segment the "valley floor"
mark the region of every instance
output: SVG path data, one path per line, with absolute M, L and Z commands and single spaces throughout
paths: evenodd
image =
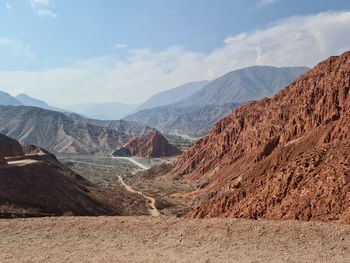
M 230 219 L 189 220 L 163 216 L 157 218 L 146 216 L 134 217 L 74 217 L 23 219 L 0 220 L 0 262 L 148 262 L 295 262 L 350 262 L 350 225 L 343 225 L 318 223 L 258 221 Z

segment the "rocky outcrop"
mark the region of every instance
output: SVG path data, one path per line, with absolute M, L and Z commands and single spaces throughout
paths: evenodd
M 154 131 L 144 136 L 137 137 L 129 141 L 124 147 L 120 148 L 113 152 L 112 156 L 127 156 L 150 157 L 155 157 L 153 158 L 162 157 L 168 157 L 175 156 L 181 154 L 181 150 L 174 146 L 168 143 L 165 137 L 158 131 Z
M 0 218 L 7 217 L 48 216 L 59 215 L 116 215 L 120 212 L 99 200 L 94 194 L 98 189 L 89 182 L 63 165 L 49 152 L 33 145 L 24 147 L 24 152 L 18 142 L 5 136 L 0 135 L 0 147 L 1 151 L 0 160 Z M 6 156 L 6 160 L 1 155 Z M 5 165 L 7 160 L 9 165 Z
M 17 141 L 2 134 L 0 134 L 0 156 L 6 157 L 19 156 L 23 156 L 24 154 L 22 147 Z
M 350 151 L 350 94 L 350 51 L 338 57 L 332 57 L 315 67 L 272 98 L 246 104 L 216 124 L 209 134 L 188 151 L 183 154 L 171 175 L 182 176 L 199 184 L 198 190 L 186 195 L 197 199 L 201 204 L 187 216 L 192 217 L 238 217 L 258 219 L 294 219 L 350 222 L 350 165 L 348 158 Z

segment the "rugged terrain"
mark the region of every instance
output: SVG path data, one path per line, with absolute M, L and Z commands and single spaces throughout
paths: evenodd
M 51 154 L 46 151 L 35 146 L 28 146 L 23 149 L 19 143 L 14 140 L 1 135 L 0 140 L 1 157 L 0 176 L 0 217 L 19 217 L 38 216 L 61 215 L 114 215 L 123 214 L 121 206 L 115 205 L 110 205 L 103 200 L 96 197 L 95 194 L 99 189 L 85 179 L 64 166 Z
M 126 134 L 132 136 L 139 136 L 146 135 L 151 132 L 156 130 L 144 124 L 135 122 L 134 121 L 118 120 L 102 120 L 87 118 L 75 113 L 65 113 L 68 117 L 74 121 L 83 125 L 85 125 L 89 124 L 95 126 L 103 127 L 105 128 L 117 130 L 118 132 Z
M 129 156 L 148 157 L 152 158 L 169 157 L 179 155 L 182 153 L 180 149 L 170 144 L 164 136 L 158 131 L 154 131 L 146 135 L 133 138 L 126 144 L 122 147 L 116 150 L 111 154 L 114 156 Z
M 34 144 L 47 149 L 52 152 L 59 153 L 101 154 L 108 155 L 115 149 L 123 145 L 130 140 L 131 136 L 127 135 L 116 130 L 87 124 L 77 123 L 62 113 L 33 107 L 17 106 L 19 107 L 7 106 L 0 106 L 0 132 L 10 137 L 14 138 L 23 144 Z
M 280 68 L 264 66 L 254 66 L 230 72 L 210 82 L 196 92 L 189 96 L 184 98 L 178 102 L 150 109 L 141 110 L 134 114 L 129 115 L 124 119 L 146 124 L 164 133 L 184 134 L 194 137 L 200 137 L 207 134 L 212 126 L 218 121 L 230 113 L 244 102 L 269 97 L 288 85 L 308 69 L 304 67 L 292 67 Z
M 55 218 L 0 220 L 0 259 L 1 263 L 28 262 L 197 262 L 324 262 L 349 262 L 350 258 L 349 247 L 350 226 L 346 225 L 294 222 L 257 221 L 233 219 L 220 219 L 190 220 L 165 217 L 154 218 L 150 217 L 99 217 L 95 218 L 87 217 L 64 217 Z
M 149 109 L 143 110 L 135 114 L 126 117 L 126 120 L 144 123 L 161 131 L 166 134 L 175 134 L 189 136 L 196 138 L 205 135 L 215 123 L 238 107 L 241 103 L 228 103 L 226 104 L 220 104 L 197 106 L 180 107 L 176 105 L 171 105 Z
M 215 125 L 208 136 L 199 141 L 193 148 L 183 154 L 172 175 L 198 183 L 198 190 L 187 195 L 198 200 L 199 206 L 187 216 L 192 217 L 237 217 L 259 219 L 292 219 L 349 222 L 350 201 L 349 197 L 350 183 L 350 165 L 349 161 L 350 143 L 348 139 L 350 135 L 350 95 L 350 51 L 338 57 L 332 57 L 318 65 L 273 97 L 244 105 Z

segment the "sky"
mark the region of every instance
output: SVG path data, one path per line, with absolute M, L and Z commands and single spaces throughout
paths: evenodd
M 330 55 L 337 55 L 350 49 L 350 1 L 344 0 L 190 0 L 9 0 L 0 0 L 0 89 L 13 95 L 24 93 L 44 100 L 55 106 L 94 102 L 104 102 L 141 103 L 154 94 L 188 82 L 207 79 L 211 80 L 233 70 L 253 65 L 290 66 L 313 66 Z

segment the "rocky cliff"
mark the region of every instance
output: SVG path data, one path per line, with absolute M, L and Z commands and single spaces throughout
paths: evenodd
M 349 95 L 350 85 L 350 51 L 340 56 L 329 58 L 302 76 L 272 98 L 246 104 L 216 124 L 208 135 L 202 139 L 192 148 L 183 154 L 172 174 L 198 183 L 198 190 L 187 194 L 188 197 L 197 198 L 199 206 L 187 216 L 192 217 L 238 217 L 258 219 L 294 219 L 350 222 L 350 165 L 348 157 L 350 153 L 350 99 Z

